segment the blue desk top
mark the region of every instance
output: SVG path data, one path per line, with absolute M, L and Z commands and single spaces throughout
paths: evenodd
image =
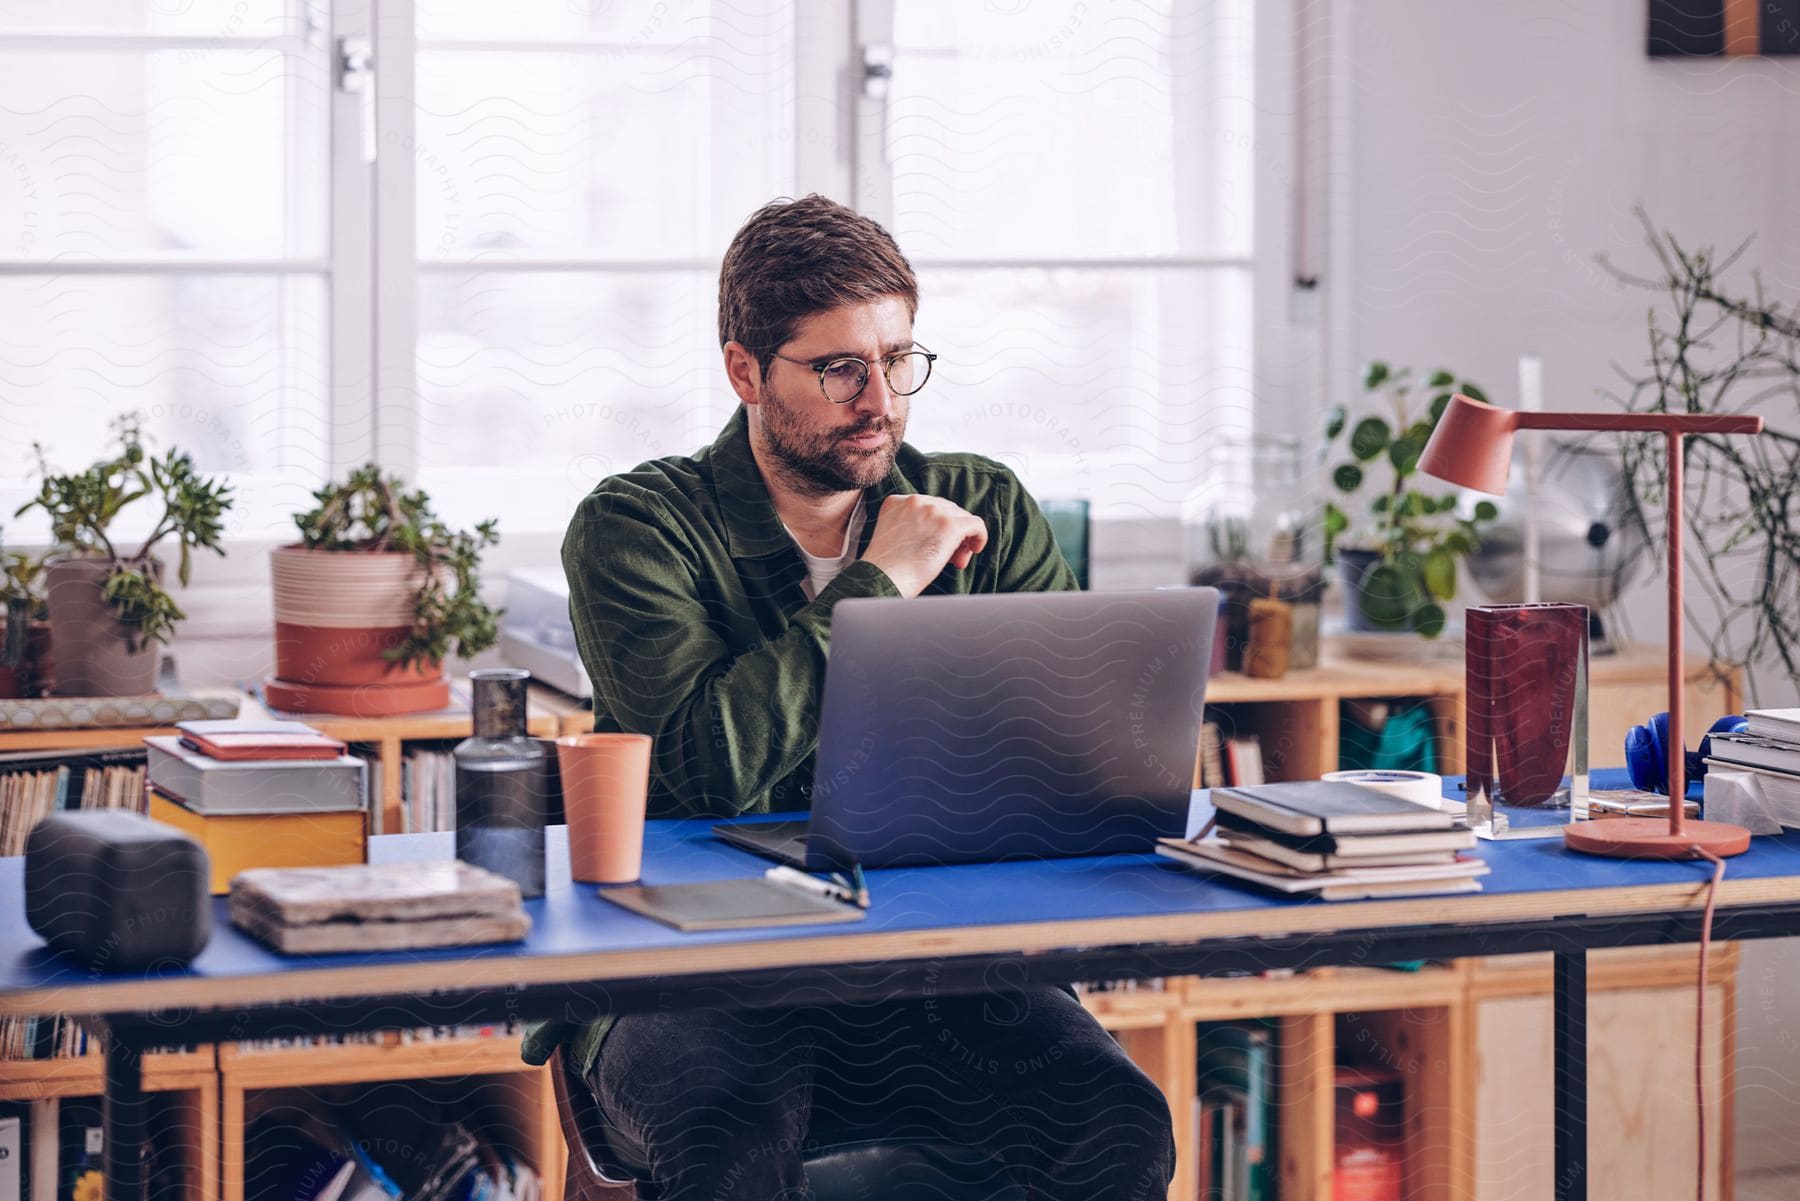
M 1334 903 L 1281 897 L 1191 871 L 1153 854 L 874 871 L 868 874 L 873 906 L 864 922 L 839 925 L 682 933 L 603 902 L 592 886 L 570 884 L 562 827 L 550 831 L 550 881 L 545 897 L 525 903 L 534 925 L 527 938 L 516 944 L 428 951 L 286 956 L 271 952 L 231 927 L 219 898 L 211 943 L 189 967 L 156 974 L 156 980 L 218 985 L 223 1006 L 234 981 L 281 976 L 289 997 L 306 989 L 299 974 L 352 968 L 365 978 L 377 972 L 393 991 L 407 991 L 409 966 L 443 982 L 445 966 L 459 963 L 497 983 L 556 975 L 556 957 L 577 957 L 583 969 L 562 978 L 595 978 L 596 957 L 683 951 L 681 965 L 636 959 L 632 975 L 696 969 L 691 954 L 703 947 L 819 943 L 815 950 L 786 946 L 789 961 L 831 962 L 842 941 L 870 935 L 942 933 L 932 954 L 957 954 L 955 931 L 1016 925 L 1149 918 L 1193 918 L 1169 933 L 1216 938 L 1269 932 L 1271 916 L 1292 930 L 1356 929 L 1430 922 L 1503 920 L 1523 915 L 1505 900 L 1532 899 L 1539 910 L 1555 894 L 1553 913 L 1581 914 L 1584 891 L 1668 885 L 1699 890 L 1711 868 L 1702 862 L 1622 862 L 1571 853 L 1556 839 L 1481 844 L 1476 852 L 1493 866 L 1480 894 L 1432 898 L 1428 917 L 1420 918 L 1417 900 Z M 114 983 L 143 985 L 145 977 L 100 977 L 51 953 L 23 923 L 23 860 L 0 858 L 0 1012 L 21 1012 L 39 990 L 54 990 L 65 1008 L 82 1002 L 68 992 Z M 652 885 L 759 874 L 767 863 L 714 839 L 708 820 L 648 823 L 643 881 Z M 1751 851 L 1728 862 L 1727 887 L 1749 881 L 1800 878 L 1800 831 L 1755 839 Z M 381 836 L 371 842 L 371 856 L 379 862 L 451 858 L 451 834 Z M 1195 793 L 1193 829 L 1211 812 L 1204 793 Z M 1595 787 L 1621 787 L 1623 773 L 1600 772 Z M 1654 906 L 1677 907 L 1693 900 L 1685 891 Z M 878 944 L 864 944 L 860 959 L 885 958 Z M 1074 928 L 1061 946 L 1093 941 Z

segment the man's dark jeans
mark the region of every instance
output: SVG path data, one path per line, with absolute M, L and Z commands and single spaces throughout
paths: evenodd
M 667 1201 L 783 1201 L 807 1196 L 802 1157 L 811 1147 L 870 1138 L 945 1140 L 981 1146 L 997 1156 L 1032 1198 L 1090 1201 L 1162 1201 L 1173 1173 L 1174 1153 L 1169 1109 L 1162 1093 L 1068 992 L 1047 986 L 1020 991 L 803 1009 L 670 1011 L 622 1016 L 610 1033 L 588 1079 L 619 1141 L 634 1150 Z

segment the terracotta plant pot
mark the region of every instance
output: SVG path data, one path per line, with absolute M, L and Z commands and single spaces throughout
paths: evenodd
M 449 704 L 448 686 L 439 663 L 404 668 L 384 658 L 384 652 L 404 642 L 413 622 L 414 599 L 421 581 L 420 569 L 410 552 L 321 551 L 289 545 L 270 552 L 276 643 L 276 677 L 265 686 L 268 704 L 290 712 L 311 712 L 370 717 L 442 709 Z
M 161 644 L 141 641 L 134 652 L 128 644 L 134 630 L 121 620 L 103 595 L 103 583 L 114 567 L 113 560 L 103 557 L 53 559 L 44 567 L 52 642 L 57 659 L 53 692 L 59 696 L 128 696 L 154 693 L 161 659 Z M 153 562 L 151 570 L 160 579 L 160 566 Z

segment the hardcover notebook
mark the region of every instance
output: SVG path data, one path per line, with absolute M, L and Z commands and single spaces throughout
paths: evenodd
M 177 722 L 181 745 L 218 760 L 333 760 L 344 755 L 347 748 L 343 742 L 325 735 L 305 723 L 289 721 L 245 720 L 187 721 Z
M 347 753 L 330 759 L 278 760 L 220 760 L 184 746 L 180 738 L 150 735 L 143 740 L 148 749 L 147 768 L 149 783 L 200 814 L 324 811 L 366 808 L 366 762 Z
M 1782 738 L 1775 738 L 1753 734 L 1738 734 L 1719 733 L 1710 735 L 1711 757 L 1731 763 L 1792 773 L 1800 773 L 1800 745 Z
M 1281 865 L 1313 873 L 1369 867 L 1435 865 L 1455 862 L 1456 850 L 1384 853 L 1368 855 L 1350 855 L 1300 850 L 1269 838 L 1221 829 L 1218 840 L 1225 846 L 1248 853 Z
M 1800 743 L 1800 708 L 1746 710 L 1747 733 L 1759 737 Z
M 1380 832 L 1451 830 L 1455 825 L 1454 816 L 1358 785 L 1333 781 L 1300 781 L 1258 786 L 1214 789 L 1210 798 L 1219 812 L 1233 814 L 1278 832 L 1297 836 L 1358 834 Z
M 598 895 L 612 903 L 682 931 L 767 927 L 860 921 L 866 916 L 865 911 L 853 905 L 780 885 L 759 876 L 679 885 L 601 888 Z
M 1465 828 L 1335 835 L 1331 834 L 1295 835 L 1272 829 L 1262 823 L 1222 810 L 1216 815 L 1220 837 L 1232 843 L 1252 840 L 1289 849 L 1293 852 L 1352 860 L 1382 860 L 1398 855 L 1418 855 L 1432 853 L 1447 855 L 1474 848 L 1476 833 Z

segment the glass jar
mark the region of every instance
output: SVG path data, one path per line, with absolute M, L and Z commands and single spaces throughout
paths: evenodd
M 1273 598 L 1292 605 L 1292 643 L 1287 664 L 1294 669 L 1316 666 L 1318 656 L 1319 614 L 1324 592 L 1323 553 L 1323 497 L 1297 434 L 1254 435 L 1247 456 L 1239 455 L 1190 494 L 1181 513 L 1188 584 L 1220 589 L 1225 669 L 1241 672 L 1249 636 L 1250 601 Z
M 456 858 L 513 880 L 525 898 L 542 896 L 545 882 L 545 832 L 549 811 L 549 752 L 526 731 L 526 687 L 531 675 L 523 669 L 505 668 L 472 671 L 474 734 L 454 747 L 456 815 Z

